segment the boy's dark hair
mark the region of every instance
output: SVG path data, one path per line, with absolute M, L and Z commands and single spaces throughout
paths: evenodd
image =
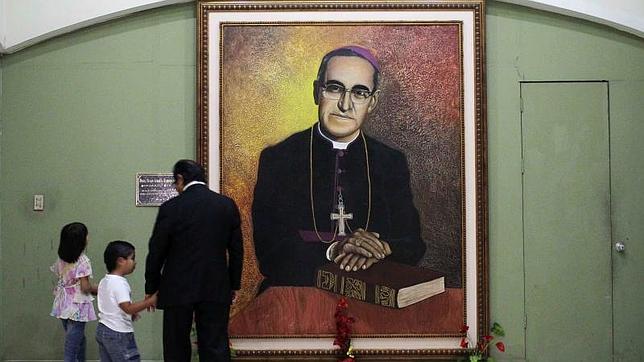
M 66 225 L 61 229 L 58 251 L 58 255 L 60 259 L 68 263 L 74 263 L 76 262 L 87 245 L 87 240 L 88 230 L 86 226 L 79 222 L 75 222 Z
M 112 272 L 116 268 L 117 262 L 118 257 L 127 258 L 132 255 L 135 251 L 135 247 L 130 243 L 126 241 L 117 240 L 109 243 L 106 247 L 104 254 L 104 261 L 108 272 Z

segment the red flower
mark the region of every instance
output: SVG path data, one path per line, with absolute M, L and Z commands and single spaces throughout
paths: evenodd
M 348 307 L 348 303 L 346 299 L 343 296 L 339 301 L 337 305 L 339 308 L 343 308 L 343 309 Z
M 466 352 L 471 356 L 478 356 L 480 357 L 486 353 L 492 341 L 497 337 L 494 336 L 504 336 L 501 326 L 495 323 L 490 335 L 486 335 L 480 336 L 478 340 L 474 346 L 474 341 L 470 341 L 467 335 L 468 326 L 464 324 L 460 329 L 460 333 L 466 334 L 465 336 L 461 338 L 460 343 L 460 348 L 471 348 L 471 351 Z M 505 352 L 505 347 L 504 342 L 500 341 L 495 344 L 497 349 L 501 352 Z M 473 345 L 469 346 L 471 342 Z
M 348 316 L 347 312 L 348 304 L 345 298 L 341 298 L 337 303 L 336 310 L 334 315 L 336 324 L 336 335 L 333 344 L 339 346 L 342 354 L 347 355 L 351 345 L 351 339 L 352 325 L 355 321 L 355 319 Z M 348 356 L 339 360 L 339 362 L 353 362 L 355 357 Z
M 468 342 L 466 338 L 462 338 L 460 343 L 460 347 L 463 348 L 467 348 L 468 346 Z

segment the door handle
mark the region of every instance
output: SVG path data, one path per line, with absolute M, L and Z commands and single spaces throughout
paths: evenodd
M 622 242 L 616 242 L 614 248 L 615 246 L 615 250 L 619 253 L 623 253 L 625 250 L 625 244 Z

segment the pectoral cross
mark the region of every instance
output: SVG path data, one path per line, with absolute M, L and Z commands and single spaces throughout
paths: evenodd
M 338 226 L 338 236 L 346 236 L 345 229 L 345 220 L 353 220 L 353 213 L 345 213 L 343 200 L 341 198 L 338 203 L 338 213 L 331 213 L 330 216 L 331 220 L 337 220 Z

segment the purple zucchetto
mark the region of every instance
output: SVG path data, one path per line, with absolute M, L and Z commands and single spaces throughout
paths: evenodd
M 355 45 L 348 46 L 344 46 L 333 50 L 329 54 L 333 53 L 340 52 L 345 49 L 354 53 L 358 55 L 362 58 L 368 61 L 374 68 L 378 72 L 380 72 L 380 67 L 378 62 L 374 55 L 367 49 L 363 47 Z

